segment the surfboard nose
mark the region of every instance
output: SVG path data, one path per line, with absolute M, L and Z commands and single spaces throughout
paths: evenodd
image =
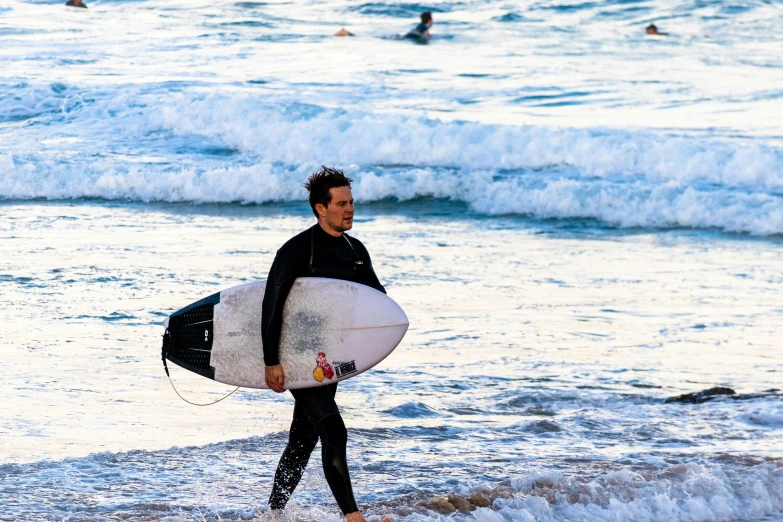
M 362 305 L 354 307 L 353 328 L 383 328 L 388 327 L 403 326 L 407 328 L 409 321 L 407 316 L 401 307 L 392 299 L 385 294 L 369 287 L 361 287 L 361 299 L 356 302 Z
M 388 309 L 386 318 L 389 322 L 390 325 L 402 325 L 409 326 L 409 319 L 404 311 L 396 302 L 389 298 L 391 302 Z

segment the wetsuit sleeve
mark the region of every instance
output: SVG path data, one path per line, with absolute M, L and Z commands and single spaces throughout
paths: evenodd
M 386 294 L 386 290 L 380 282 L 374 271 L 369 253 L 362 243 L 357 241 L 357 253 L 364 264 L 361 269 L 359 269 L 356 282 L 364 285 L 369 286 Z
M 262 337 L 264 356 L 264 362 L 266 366 L 273 366 L 279 364 L 279 342 L 282 324 L 283 307 L 296 278 L 300 276 L 300 269 L 296 253 L 294 248 L 285 248 L 290 245 L 285 245 L 277 253 L 269 273 L 264 297 L 262 305 Z

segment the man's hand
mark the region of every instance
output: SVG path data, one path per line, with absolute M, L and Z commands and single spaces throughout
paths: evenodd
M 281 364 L 265 367 L 265 381 L 268 387 L 277 393 L 281 393 L 285 391 L 284 387 L 284 372 Z

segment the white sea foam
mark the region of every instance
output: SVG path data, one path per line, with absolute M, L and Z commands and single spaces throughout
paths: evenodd
M 541 471 L 522 476 L 512 476 L 500 483 L 481 481 L 465 482 L 435 496 L 423 492 L 403 495 L 397 500 L 390 489 L 386 489 L 387 500 L 379 506 L 359 498 L 370 520 L 378 520 L 379 515 L 393 515 L 394 519 L 409 522 L 451 521 L 522 522 L 532 521 L 637 522 L 780 520 L 783 512 L 783 468 L 778 461 L 750 465 L 682 463 L 649 468 L 594 464 L 607 469 L 596 472 L 589 468 L 571 476 L 557 471 Z M 29 466 L 5 465 L 2 471 L 15 479 L 6 494 L 17 495 L 10 504 L 18 515 L 41 513 L 40 501 L 48 504 L 48 515 L 82 511 L 85 516 L 75 520 L 90 520 L 131 508 L 135 517 L 171 520 L 227 520 L 250 519 L 267 522 L 286 520 L 341 520 L 335 505 L 323 502 L 330 494 L 319 470 L 317 484 L 301 483 L 298 494 L 283 512 L 269 513 L 253 493 L 258 486 L 256 474 L 234 469 L 229 482 L 217 478 L 231 466 L 211 452 L 202 455 L 199 448 L 180 450 L 193 464 L 185 468 L 167 461 L 152 474 L 148 469 L 149 463 L 165 455 L 137 452 L 130 460 L 125 454 L 106 454 Z M 122 503 L 104 497 L 87 507 L 78 499 L 104 488 L 124 493 Z M 202 484 L 201 459 L 205 459 L 204 469 L 218 467 L 210 473 L 216 480 Z M 221 456 L 233 450 L 213 447 Z M 161 490 L 169 490 L 168 495 L 155 494 Z
M 467 203 L 476 212 L 492 215 L 519 214 L 542 218 L 590 218 L 618 227 L 677 227 L 710 228 L 762 235 L 783 234 L 783 152 L 772 147 L 647 132 L 493 125 L 471 122 L 446 122 L 396 114 L 349 112 L 299 104 L 273 108 L 248 95 L 176 95 L 161 105 L 144 96 L 123 95 L 121 101 L 112 97 L 82 107 L 67 116 L 85 120 L 74 128 L 70 139 L 53 140 L 47 146 L 63 155 L 3 153 L 0 163 L 0 195 L 5 198 L 98 198 L 146 201 L 259 203 L 305 199 L 301 181 L 320 164 L 340 165 L 356 179 L 355 194 L 360 201 L 438 197 Z M 160 155 L 86 154 L 84 140 L 103 135 L 120 142 L 106 144 L 106 149 L 123 148 L 158 135 Z M 18 110 L 21 114 L 58 106 L 60 117 L 81 97 L 60 88 L 61 102 L 30 96 L 36 106 Z M 227 151 L 224 159 L 207 155 L 209 148 Z M 185 143 L 192 156 L 173 152 Z
M 511 489 L 496 488 L 485 492 L 483 496 L 493 501 L 490 507 L 480 507 L 471 513 L 457 513 L 449 515 L 448 519 L 460 521 L 476 520 L 489 522 L 548 521 L 575 520 L 583 521 L 644 522 L 668 522 L 678 520 L 720 521 L 755 520 L 770 516 L 779 516 L 783 510 L 783 468 L 772 464 L 760 464 L 742 471 L 692 463 L 669 466 L 655 471 L 634 471 L 624 468 L 604 473 L 589 479 L 577 477 L 571 478 L 556 472 L 543 472 L 511 480 Z M 443 520 L 442 514 L 431 512 L 411 515 L 404 520 L 418 521 Z M 475 497 L 476 489 L 464 487 L 460 493 L 465 498 Z M 431 503 L 443 512 L 444 501 Z
M 758 145 L 739 145 L 713 140 L 647 133 L 598 129 L 571 129 L 441 121 L 395 114 L 351 113 L 298 104 L 281 109 L 259 104 L 259 100 L 248 95 L 230 97 L 215 95 L 196 100 L 184 95 L 160 111 L 161 126 L 185 135 L 195 134 L 219 139 L 225 145 L 288 164 L 328 162 L 346 165 L 414 165 L 418 167 L 444 167 L 474 170 L 487 169 L 525 169 L 551 171 L 566 168 L 576 168 L 581 177 L 624 177 L 623 181 L 639 178 L 656 185 L 672 182 L 683 184 L 708 183 L 724 187 L 775 190 L 783 189 L 783 152 Z
M 783 404 L 767 403 L 754 408 L 750 411 L 742 414 L 740 418 L 749 424 L 756 426 L 762 426 L 772 428 L 783 428 Z

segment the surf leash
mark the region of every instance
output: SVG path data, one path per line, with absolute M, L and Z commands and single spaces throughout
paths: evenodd
M 241 388 L 239 386 L 223 397 L 213 402 L 207 403 L 195 403 L 183 397 L 176 388 L 171 378 L 167 364 L 167 348 L 171 337 L 168 328 L 163 335 L 162 358 L 165 372 L 173 390 L 174 390 L 178 397 L 188 404 L 196 406 L 210 406 L 218 403 L 228 398 Z

